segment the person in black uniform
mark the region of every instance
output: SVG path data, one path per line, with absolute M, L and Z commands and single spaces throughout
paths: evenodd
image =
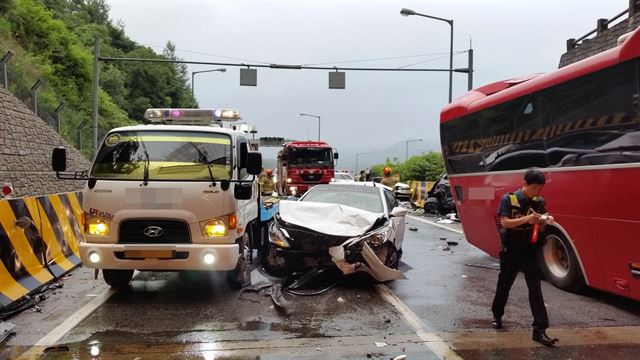
M 524 273 L 529 295 L 529 301 L 534 320 L 532 339 L 546 346 L 552 346 L 558 340 L 547 337 L 548 317 L 541 289 L 541 275 L 536 256 L 538 245 L 547 224 L 554 220 L 547 213 L 544 199 L 539 195 L 545 183 L 545 176 L 540 170 L 530 169 L 524 174 L 524 184 L 520 190 L 502 196 L 498 212 L 498 230 L 501 238 L 500 269 L 495 296 L 493 301 L 492 308 L 494 319 L 491 326 L 496 329 L 502 329 L 502 318 L 511 288 L 520 270 Z

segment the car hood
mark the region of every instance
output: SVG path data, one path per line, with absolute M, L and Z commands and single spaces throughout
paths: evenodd
M 348 206 L 339 204 L 322 203 L 302 201 L 283 201 L 280 201 L 280 218 L 287 223 L 303 227 L 324 234 L 337 236 L 356 237 L 364 234 L 376 224 L 376 221 L 385 214 L 371 212 Z

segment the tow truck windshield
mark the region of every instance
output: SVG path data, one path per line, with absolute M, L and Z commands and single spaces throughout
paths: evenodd
M 204 132 L 176 131 L 123 131 L 109 134 L 105 139 L 96 157 L 90 176 L 97 179 L 155 181 L 159 180 L 166 181 L 196 181 L 229 180 L 231 176 L 231 137 L 225 134 Z
M 323 166 L 332 166 L 332 161 L 331 154 L 332 152 L 330 148 L 302 148 L 294 147 L 289 150 L 289 166 L 293 167 L 316 166 L 320 165 Z

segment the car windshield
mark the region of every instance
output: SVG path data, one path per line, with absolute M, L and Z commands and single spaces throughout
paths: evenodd
M 379 188 L 359 186 L 345 186 L 341 185 L 329 186 L 324 186 L 320 185 L 312 188 L 300 201 L 304 201 L 339 204 L 349 206 L 363 210 L 376 213 L 382 213 L 384 210 Z
M 148 180 L 180 180 L 203 181 L 210 180 L 212 175 L 216 180 L 225 180 L 231 178 L 231 140 L 229 135 L 217 133 L 180 131 L 123 131 L 109 134 L 105 139 L 96 157 L 92 170 L 91 176 L 98 179 L 143 180 L 146 172 Z M 148 167 L 145 172 L 145 163 Z
M 289 149 L 288 159 L 289 157 L 289 166 L 293 167 L 322 166 L 332 166 L 332 160 L 331 156 L 332 150 L 329 148 L 309 147 L 311 148 L 293 147 Z

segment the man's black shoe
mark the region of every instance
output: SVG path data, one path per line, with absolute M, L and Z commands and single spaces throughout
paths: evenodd
M 555 342 L 559 341 L 557 340 L 559 339 L 553 339 L 549 338 L 545 332 L 534 332 L 532 338 L 533 340 L 542 344 L 545 346 L 550 347 L 554 346 Z
M 494 318 L 494 320 L 491 324 L 492 327 L 497 330 L 502 329 L 503 327 L 501 319 L 497 318 L 498 319 Z

